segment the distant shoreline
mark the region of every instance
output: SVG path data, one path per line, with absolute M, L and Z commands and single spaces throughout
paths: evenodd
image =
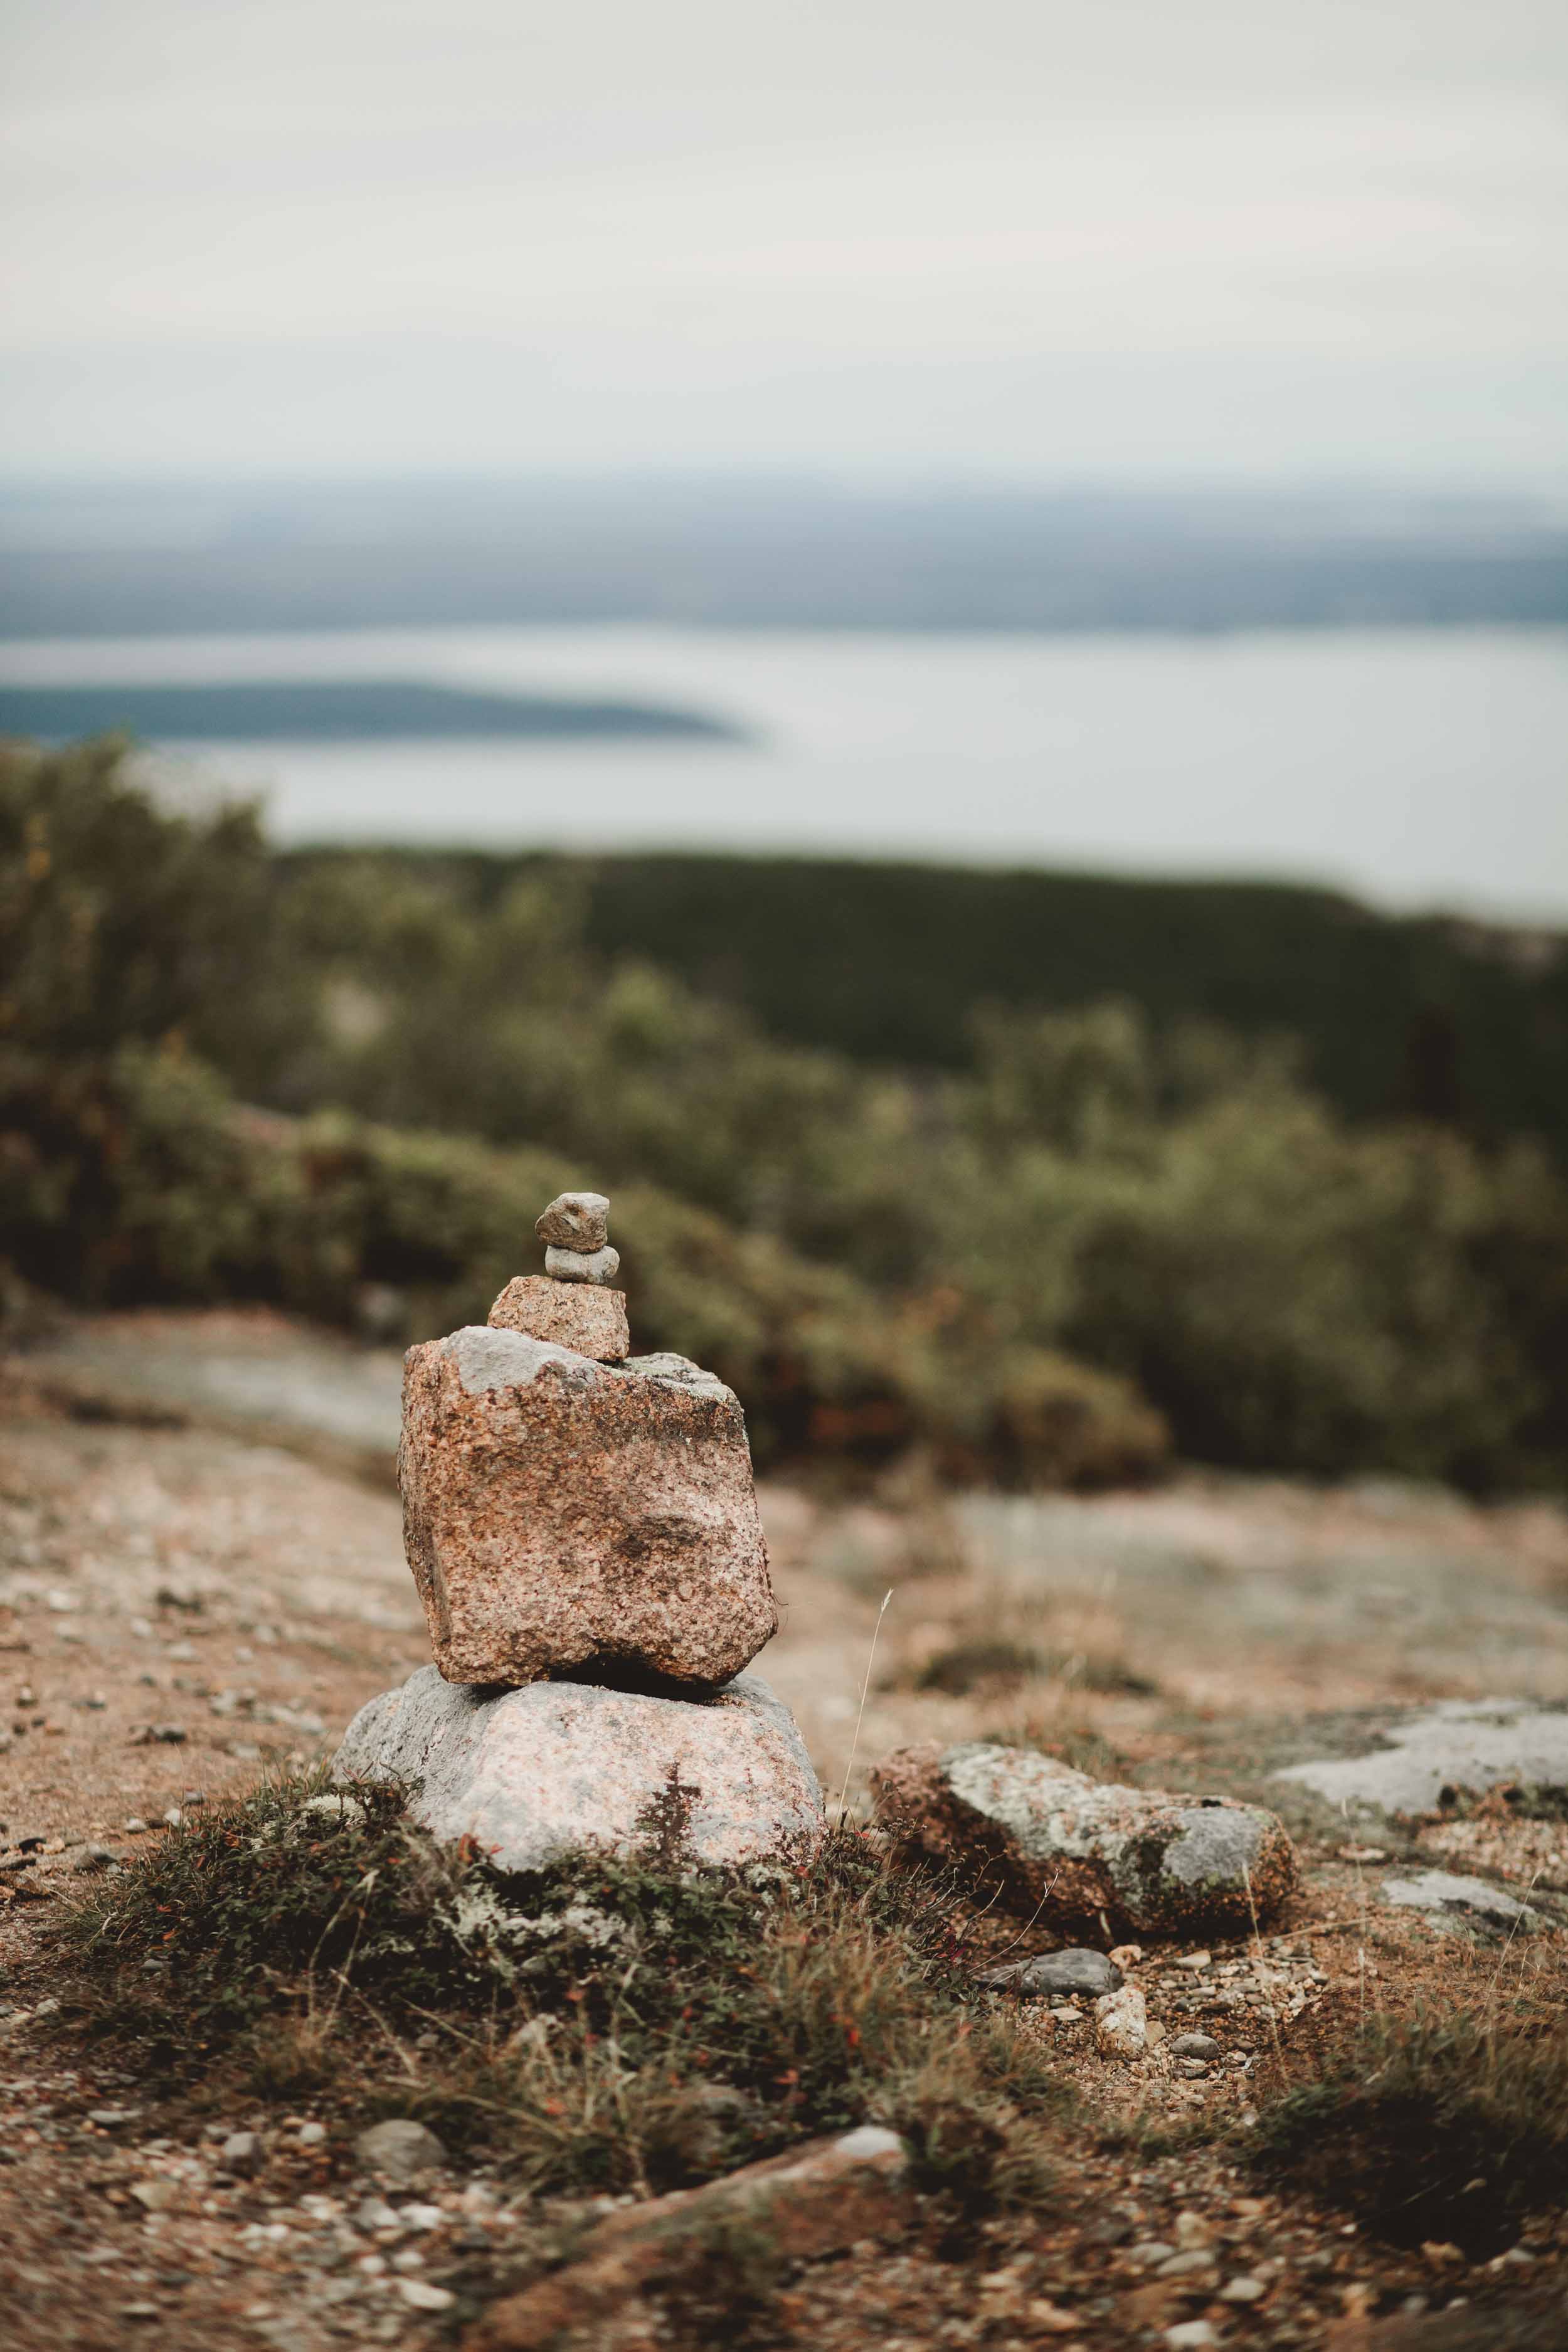
M 281 679 L 201 684 L 0 686 L 0 733 L 52 742 L 120 731 L 147 741 L 232 742 L 414 740 L 479 739 L 705 740 L 734 745 L 750 740 L 745 730 L 707 713 L 637 701 L 483 692 L 416 681 Z

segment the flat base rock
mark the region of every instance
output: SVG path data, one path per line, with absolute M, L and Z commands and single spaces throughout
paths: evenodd
M 1246 1927 L 1274 1911 L 1299 1883 L 1294 1848 L 1277 1815 L 1228 1799 L 1186 1797 L 1103 1783 L 1037 1751 L 975 1741 L 942 1749 L 935 1742 L 897 1751 L 870 1775 L 882 1821 L 897 1836 L 968 1877 L 997 1885 L 1009 1906 L 1057 1926 L 1100 1924 L 1158 1935 Z
M 682 1358 L 658 1354 L 614 1365 L 509 1328 L 474 1326 L 409 1349 L 405 1360 L 403 1433 L 398 1460 L 406 1555 L 425 1607 L 436 1663 L 449 1682 L 514 1685 L 581 1670 L 610 1683 L 635 1674 L 714 1689 L 747 1666 L 778 1626 L 742 1413 L 731 1390 Z
M 621 1362 L 629 1355 L 630 1339 L 625 1293 L 602 1286 L 556 1281 L 546 1276 L 514 1276 L 493 1302 L 487 1318 L 488 1327 L 511 1329 L 603 1362 Z
M 431 1665 L 367 1704 L 352 1722 L 331 1768 L 338 1783 L 397 1779 L 421 1784 L 410 1805 L 411 1817 L 444 1842 L 469 1837 L 505 1872 L 534 1871 L 574 1852 L 591 1850 L 672 1867 L 800 1863 L 815 1851 L 826 1827 L 821 1790 L 793 1717 L 761 1676 L 742 1675 L 705 1700 L 663 1697 L 569 1682 L 537 1683 L 521 1689 L 483 1691 L 447 1684 Z

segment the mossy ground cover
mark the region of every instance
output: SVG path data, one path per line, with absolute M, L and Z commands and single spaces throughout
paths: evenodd
M 233 2092 L 317 2105 L 347 2120 L 411 2114 L 540 2194 L 659 2191 L 722 2172 L 817 2134 L 876 2121 L 908 2135 L 924 2186 L 970 2210 L 1031 2207 L 1047 2195 L 1047 2145 L 1064 2096 L 1040 2051 L 1004 2018 L 975 2017 L 964 2004 L 961 1914 L 942 1882 L 894 1870 L 865 1833 L 837 1830 L 813 1865 L 784 1874 L 675 1874 L 584 1857 L 523 1878 L 500 1875 L 470 1846 L 438 1847 L 409 1822 L 397 1790 L 363 1791 L 363 1819 L 340 1822 L 303 1809 L 311 1784 L 287 1779 L 181 1825 L 72 1912 L 57 1935 L 68 2004 L 82 2030 L 195 2107 Z

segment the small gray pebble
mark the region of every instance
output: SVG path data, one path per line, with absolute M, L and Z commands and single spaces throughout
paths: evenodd
M 360 2133 L 353 2145 L 356 2160 L 363 2170 L 381 2174 L 393 2180 L 409 2180 L 430 2169 L 446 2166 L 446 2148 L 434 2133 L 410 2118 L 392 2118 Z
M 1169 2045 L 1172 2055 L 1180 2058 L 1210 2060 L 1220 2056 L 1220 2046 L 1213 2038 L 1201 2032 L 1192 2032 L 1176 2036 Z
M 221 2160 L 227 2168 L 237 2173 L 247 2173 L 256 2170 L 262 2154 L 262 2142 L 259 2135 L 253 2131 L 240 2131 L 229 2135 L 223 2141 L 218 2152 Z
M 1027 1996 L 1061 1996 L 1074 1994 L 1097 1997 L 1119 1990 L 1124 1981 L 1121 1970 L 1104 1955 L 1089 1948 L 1075 1948 L 1005 1964 L 983 1973 L 977 1980 L 985 1989 L 1010 1991 Z

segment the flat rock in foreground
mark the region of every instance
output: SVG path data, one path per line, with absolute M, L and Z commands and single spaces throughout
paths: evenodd
M 1186 1797 L 1104 1783 L 1037 1751 L 976 1741 L 942 1748 L 932 1743 L 896 1751 L 870 1776 L 884 1825 L 935 1860 L 995 1884 L 1012 1906 L 1063 1927 L 1095 1923 L 1161 1935 L 1243 1928 L 1273 1912 L 1299 1883 L 1294 1849 L 1280 1822 L 1268 1811 L 1225 1799 Z
M 353 1720 L 331 1768 L 338 1782 L 394 1778 L 421 1784 L 410 1803 L 411 1817 L 444 1842 L 470 1837 L 505 1872 L 536 1870 L 574 1852 L 591 1850 L 672 1867 L 802 1862 L 814 1852 L 825 1829 L 821 1790 L 791 1715 L 760 1676 L 743 1675 L 704 1700 L 672 1699 L 570 1682 L 537 1683 L 519 1689 L 486 1692 L 450 1684 L 426 1666 L 402 1685 L 370 1701 Z
M 400 1465 L 405 1549 L 426 1614 L 437 1664 L 450 1682 L 514 1685 L 583 1668 L 614 1679 L 623 1668 L 712 1688 L 739 1674 L 776 1630 L 777 1620 L 742 1409 L 730 1388 L 681 1358 L 657 1355 L 614 1366 L 510 1329 L 473 1326 L 407 1351 Z

